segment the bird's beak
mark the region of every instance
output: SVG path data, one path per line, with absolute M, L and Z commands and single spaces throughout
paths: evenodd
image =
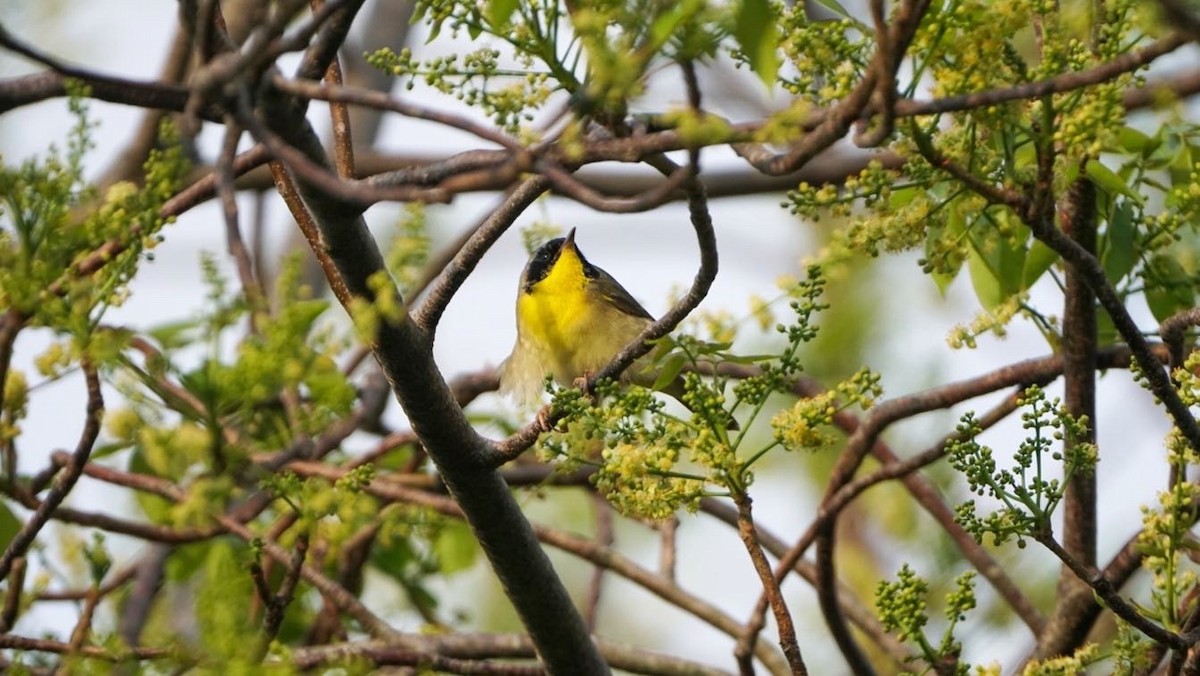
M 576 249 L 574 238 L 575 236 L 576 229 L 572 228 L 568 233 L 565 238 L 560 251 L 569 248 Z

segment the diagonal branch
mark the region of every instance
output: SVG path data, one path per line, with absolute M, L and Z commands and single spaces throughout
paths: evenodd
M 429 293 L 413 313 L 413 319 L 421 331 L 432 337 L 443 313 L 451 300 L 468 277 L 474 270 L 483 256 L 516 219 L 544 193 L 550 183 L 544 178 L 535 176 L 525 179 L 507 196 L 502 204 L 490 213 L 448 263 L 442 269 Z
M 503 480 L 482 461 L 490 451 L 488 443 L 473 429 L 434 362 L 430 338 L 407 316 L 380 321 L 376 335 L 367 341 L 428 454 L 437 465 L 452 495 L 457 501 L 530 634 L 547 669 L 560 673 L 605 674 L 609 672 L 587 633 L 585 625 Z M 361 207 L 323 190 L 323 186 L 308 181 L 308 176 L 297 173 L 299 192 L 314 217 L 326 250 L 353 297 L 371 304 L 381 291 L 377 280 L 384 280 L 386 292 L 396 298 L 400 295 L 387 275 L 380 252 L 361 217 Z M 262 112 L 278 129 L 282 139 L 313 163 L 324 164 L 322 145 L 305 119 L 286 100 L 268 96 Z

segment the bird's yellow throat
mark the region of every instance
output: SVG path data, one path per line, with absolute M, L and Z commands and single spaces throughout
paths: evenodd
M 565 246 L 543 279 L 537 282 L 528 290 L 522 289 L 518 301 L 519 325 L 528 333 L 527 338 L 534 340 L 556 353 L 562 351 L 571 352 L 581 337 L 577 334 L 582 325 L 587 323 L 591 311 L 587 296 L 588 281 L 584 273 L 583 263 L 573 246 Z

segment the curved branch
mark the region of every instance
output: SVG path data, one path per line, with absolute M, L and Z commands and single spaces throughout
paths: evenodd
M 1190 328 L 1200 325 L 1200 308 L 1193 308 L 1176 313 L 1162 321 L 1159 326 L 1159 333 L 1163 341 L 1167 345 L 1170 358 L 1167 366 L 1172 370 L 1184 367 L 1184 342 L 1185 332 Z
M 489 214 L 441 271 L 434 285 L 412 315 L 417 327 L 431 337 L 435 334 L 438 322 L 449 303 L 483 256 L 516 219 L 544 193 L 550 183 L 546 178 L 534 176 L 526 179 L 507 196 L 502 204 Z
M 83 472 L 100 432 L 104 403 L 96 367 L 85 357 L 82 367 L 86 382 L 87 398 L 84 427 L 77 444 L 64 471 L 57 475 L 47 495 L 26 523 L 12 538 L 0 559 L 0 580 L 7 579 L 16 558 L 23 556 L 36 537 L 74 486 Z
M 609 197 L 601 194 L 552 161 L 539 162 L 537 168 L 543 176 L 550 180 L 556 191 L 595 210 L 608 213 L 638 213 L 654 209 L 670 200 L 673 194 L 682 187 L 684 183 L 695 178 L 698 170 L 694 165 L 690 163 L 671 172 L 666 179 L 646 190 L 629 197 Z
M 335 85 L 308 80 L 292 80 L 277 74 L 271 78 L 272 84 L 282 91 L 308 99 L 360 105 L 376 109 L 394 112 L 407 117 L 434 122 L 444 126 L 460 130 L 492 142 L 513 153 L 525 152 L 521 145 L 508 136 L 495 130 L 454 114 L 437 111 L 396 99 L 383 92 Z

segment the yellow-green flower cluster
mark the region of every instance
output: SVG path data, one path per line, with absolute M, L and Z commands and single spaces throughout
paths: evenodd
M 405 208 L 395 225 L 395 232 L 385 255 L 385 265 L 404 294 L 415 284 L 428 258 L 430 243 L 424 206 L 421 202 L 410 202 Z
M 957 325 L 946 338 L 949 346 L 955 349 L 967 348 L 974 349 L 977 345 L 977 340 L 980 335 L 989 332 L 998 337 L 1003 337 L 1007 335 L 1007 326 L 1015 315 L 1021 310 L 1022 297 L 1015 296 L 1008 299 L 999 305 L 988 310 L 981 310 L 969 325 Z
M 830 428 L 833 417 L 838 410 L 835 392 L 829 391 L 816 396 L 799 400 L 790 408 L 781 411 L 770 421 L 775 440 L 784 448 L 790 451 L 807 450 L 818 450 L 831 445 L 837 439 Z
M 0 445 L 6 444 L 20 436 L 21 432 L 19 421 L 26 416 L 28 408 L 28 383 L 23 372 L 19 369 L 9 368 L 3 386 L 3 400 L 0 404 Z M 15 468 L 4 468 L 9 473 L 15 472 Z
M 1010 67 L 1008 40 L 1029 26 L 1034 2 L 1030 0 L 966 0 L 945 5 L 943 11 L 930 13 L 917 32 L 912 45 L 912 53 L 922 55 L 922 63 L 933 76 L 933 94 L 938 97 L 966 93 L 1007 86 L 1021 79 L 1021 74 Z M 961 45 L 970 45 L 970 49 L 962 49 Z
M 670 475 L 679 459 L 679 449 L 665 443 L 643 444 L 620 443 L 613 447 L 604 449 L 602 456 L 604 463 L 595 477 L 595 485 L 621 513 L 656 520 L 670 518 L 681 506 L 695 511 L 703 494 L 703 483 L 694 479 Z
M 1099 458 L 1094 444 L 1079 442 L 1087 430 L 1087 418 L 1071 416 L 1059 399 L 1049 399 L 1041 387 L 1034 385 L 1026 388 L 1019 401 L 1024 410 L 1021 416 L 1026 435 L 1013 455 L 1013 469 L 1000 469 L 990 448 L 976 441 L 981 429 L 972 412 L 964 415 L 953 438 L 945 445 L 951 466 L 963 475 L 971 492 L 998 500 L 1004 506 L 983 516 L 979 516 L 975 503 L 968 501 L 956 507 L 956 521 L 981 542 L 984 535 L 990 533 L 998 545 L 1015 536 L 1018 546 L 1024 547 L 1026 537 L 1039 537 L 1049 532 L 1051 518 L 1062 500 L 1065 488 L 1075 475 L 1092 473 Z M 1062 478 L 1046 478 L 1051 459 L 1062 465 Z M 1065 441 L 1063 450 L 1054 450 L 1055 445 Z
M 1026 665 L 1024 676 L 1074 676 L 1087 672 L 1089 666 L 1101 660 L 1104 656 L 1097 644 L 1093 643 L 1087 643 L 1076 650 L 1072 655 L 1056 657 L 1038 661 L 1033 661 Z
M 541 107 L 558 86 L 550 80 L 548 71 L 533 70 L 531 60 L 526 54 L 526 67 L 519 70 L 502 68 L 500 62 L 503 52 L 492 47 L 484 47 L 462 55 L 454 54 L 433 57 L 423 62 L 415 57 L 407 47 L 398 52 L 383 47 L 367 56 L 368 62 L 375 67 L 402 78 L 407 89 L 413 89 L 418 80 L 433 89 L 481 110 L 506 132 L 516 135 L 522 131 L 522 124 L 533 119 L 533 112 Z
M 789 73 L 783 74 L 780 79 L 783 88 L 791 94 L 805 97 L 808 102 L 819 105 L 828 105 L 847 95 L 860 80 L 870 58 L 872 43 L 853 20 L 847 19 L 824 21 L 809 21 L 802 4 L 792 5 L 782 12 L 780 21 L 782 33 L 780 45 L 787 63 L 793 66 Z
M 1200 376 L 1195 375 L 1200 368 L 1200 352 L 1193 351 L 1188 354 L 1183 364 L 1172 371 L 1172 378 L 1177 384 L 1177 389 L 1182 400 L 1189 406 L 1195 406 L 1200 405 Z M 1196 451 L 1184 451 L 1183 448 L 1190 448 L 1189 444 L 1184 443 L 1181 447 L 1181 453 L 1186 453 L 1187 455 L 1178 459 L 1189 463 L 1196 461 L 1191 459 Z M 1172 449 L 1179 445 L 1174 439 L 1178 432 L 1174 428 L 1168 442 L 1168 448 Z
M 1151 228 L 1162 233 L 1158 243 L 1150 243 L 1165 246 L 1178 238 L 1180 232 L 1190 228 L 1195 228 L 1200 221 L 1200 162 L 1192 158 L 1191 153 L 1195 152 L 1195 141 L 1188 139 L 1190 148 L 1186 147 L 1179 152 L 1177 157 L 1186 160 L 1180 163 L 1186 165 L 1175 170 L 1171 186 L 1165 197 L 1166 207 L 1151 217 Z
M 719 435 L 712 428 L 706 427 L 699 430 L 690 447 L 692 461 L 697 464 L 708 469 L 710 480 L 719 485 L 725 485 L 729 483 L 730 477 L 738 477 L 741 471 L 742 462 L 728 440 Z
M 1152 574 L 1151 599 L 1160 619 L 1170 630 L 1179 630 L 1179 608 L 1181 603 L 1197 586 L 1197 572 L 1186 563 L 1185 555 L 1193 546 L 1189 541 L 1196 501 L 1200 496 L 1200 487 L 1186 480 L 1178 482 L 1169 489 L 1158 493 L 1159 509 L 1143 507 L 1143 529 L 1137 538 L 1138 546 L 1144 557 L 1142 566 Z
M 1064 166 L 1077 165 L 1082 158 L 1097 158 L 1102 151 L 1115 145 L 1118 134 L 1125 122 L 1126 112 L 1122 98 L 1123 93 L 1129 86 L 1129 77 L 1118 77 L 1113 80 L 1099 84 L 1076 93 L 1055 97 L 1063 103 L 1058 109 L 1059 117 L 1053 139 L 1062 154 L 1060 158 Z M 1066 172 L 1058 172 L 1061 178 Z
M 824 216 L 843 218 L 851 215 L 856 204 L 860 203 L 869 208 L 881 208 L 887 204 L 899 175 L 896 171 L 887 169 L 878 161 L 871 161 L 862 171 L 847 178 L 840 187 L 834 184 L 814 186 L 804 181 L 787 193 L 787 199 L 782 205 L 795 215 L 818 221 Z
M 215 520 L 215 515 L 225 510 L 230 501 L 242 492 L 235 487 L 231 475 L 198 477 L 186 487 L 184 499 L 172 506 L 168 512 L 171 525 L 182 528 L 210 526 Z
M 926 596 L 928 592 L 928 583 L 915 572 L 905 563 L 898 572 L 896 582 L 881 580 L 876 588 L 875 601 L 881 623 L 886 631 L 895 632 L 901 641 L 909 641 L 923 637 L 923 628 L 928 622 L 926 611 Z
M 902 204 L 895 205 L 889 210 L 855 220 L 847 229 L 838 233 L 848 249 L 876 257 L 882 252 L 893 253 L 911 250 L 925 244 L 928 229 L 942 226 L 946 213 L 939 209 L 937 203 L 926 194 L 916 195 Z
M 96 200 L 95 190 L 83 181 L 83 155 L 91 145 L 91 128 L 80 92 L 74 84 L 69 105 L 77 123 L 69 134 L 65 156 L 53 148 L 46 158 L 29 160 L 18 167 L 0 166 L 0 307 L 12 308 L 24 315 L 27 325 L 49 327 L 59 333 L 82 337 L 91 335 L 104 309 L 121 303 L 127 298 L 126 287 L 145 253 L 159 242 L 158 232 L 169 220 L 158 215 L 162 203 L 174 194 L 188 165 L 168 124 L 159 131 L 163 148 L 152 151 L 144 164 L 145 184 L 140 190 L 131 184 L 117 184 L 98 207 L 91 207 L 80 221 L 81 206 Z M 80 263 L 97 255 L 97 251 L 108 251 L 105 265 L 85 276 L 80 273 Z
M 832 426 L 834 416 L 840 411 L 855 405 L 868 410 L 882 393 L 878 375 L 865 368 L 839 383 L 832 389 L 815 396 L 800 399 L 793 406 L 778 413 L 771 422 L 775 440 L 787 450 L 819 450 L 832 444 L 836 439 Z
M 1157 657 L 1154 653 L 1153 644 L 1142 634 L 1125 621 L 1117 619 L 1116 623 L 1117 635 L 1111 645 L 1113 666 L 1112 673 L 1119 674 L 1126 674 L 1143 673 L 1151 669 L 1154 665 Z
M 837 218 L 849 216 L 852 212 L 853 196 L 845 196 L 837 184 L 826 184 L 819 186 L 814 186 L 806 182 L 801 182 L 794 190 L 790 190 L 787 194 L 787 201 L 780 205 L 789 209 L 791 213 L 817 222 L 824 216 L 830 216 Z

